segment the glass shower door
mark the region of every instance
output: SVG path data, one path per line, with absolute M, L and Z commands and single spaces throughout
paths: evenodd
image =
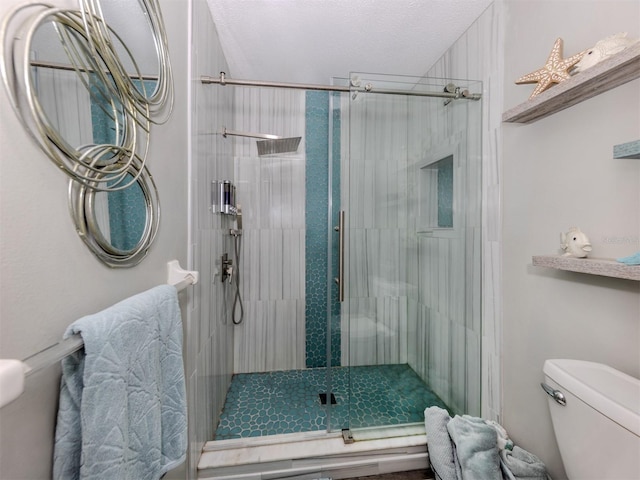
M 355 73 L 351 75 L 352 90 L 342 113 L 343 122 L 348 121 L 341 130 L 348 140 L 348 150 L 343 149 L 340 185 L 340 208 L 346 212 L 344 236 L 344 299 L 340 311 L 341 362 L 348 394 L 348 424 L 351 429 L 423 422 L 425 408 L 434 405 L 449 409 L 453 413 L 480 414 L 480 197 L 481 147 L 480 138 L 481 106 L 479 101 L 446 99 L 415 95 L 420 92 L 443 92 L 448 84 L 453 83 L 472 92 L 481 92 L 480 82 L 458 81 Z

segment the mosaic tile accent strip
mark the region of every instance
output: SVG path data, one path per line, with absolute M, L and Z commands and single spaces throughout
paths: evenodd
M 329 169 L 329 92 L 306 92 L 305 138 L 306 154 L 306 225 L 305 247 L 306 267 L 305 281 L 306 295 L 306 368 L 326 367 L 328 290 L 327 285 L 328 251 Z M 339 305 L 336 296 L 337 289 L 332 288 L 331 306 L 332 322 L 331 336 L 332 344 L 331 365 L 339 365 L 340 353 Z M 334 141 L 332 149 L 333 169 L 339 171 L 340 152 L 339 135 L 340 129 L 339 116 L 334 111 L 332 124 Z M 332 198 L 339 198 L 339 174 L 332 183 Z M 339 204 L 332 207 L 332 220 L 336 220 Z M 332 252 L 332 257 L 337 258 L 337 252 Z
M 430 406 L 448 407 L 429 388 L 407 364 L 401 365 L 389 365 L 333 368 L 331 371 L 337 405 L 321 405 L 319 393 L 326 392 L 327 376 L 326 368 L 234 375 L 215 435 L 216 440 L 322 430 L 326 429 L 327 409 L 331 407 L 332 429 L 348 428 L 350 422 L 352 428 L 400 424 L 424 421 L 424 409 Z

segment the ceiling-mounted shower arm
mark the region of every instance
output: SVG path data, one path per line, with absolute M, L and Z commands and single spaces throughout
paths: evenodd
M 272 140 L 281 139 L 285 137 L 269 134 L 253 133 L 234 131 L 228 130 L 223 126 L 222 135 L 225 139 L 228 136 L 235 136 L 253 138 Z

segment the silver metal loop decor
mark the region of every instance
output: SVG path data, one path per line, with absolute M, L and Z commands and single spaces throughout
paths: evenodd
M 109 49 L 113 62 L 112 69 L 118 73 L 123 82 L 121 88 L 126 89 L 130 96 L 136 100 L 137 105 L 145 105 L 145 111 L 152 112 L 149 121 L 158 124 L 166 122 L 172 111 L 174 96 L 170 58 L 168 53 L 166 35 L 163 18 L 157 1 L 151 0 L 138 0 L 139 6 L 153 33 L 153 42 L 157 53 L 158 67 L 157 82 L 153 91 L 147 94 L 146 89 L 136 85 L 134 81 L 142 82 L 145 78 L 135 62 L 134 56 L 117 32 L 109 27 L 108 19 L 105 13 L 104 0 L 80 0 L 86 31 L 94 31 L 100 45 Z M 133 62 L 134 72 L 129 71 L 123 66 L 128 62 L 122 61 L 122 53 Z M 91 46 L 95 48 L 95 44 L 91 42 Z
M 10 54 L 12 65 L 6 65 L 7 56 L 3 56 L 3 79 L 11 96 L 11 103 L 26 129 L 42 149 L 61 170 L 72 178 L 90 188 L 105 190 L 124 187 L 120 182 L 113 182 L 114 179 L 123 177 L 128 165 L 136 155 L 146 161 L 149 142 L 150 116 L 148 107 L 138 105 L 129 95 L 119 74 L 114 75 L 109 68 L 110 54 L 107 50 L 90 52 L 89 44 L 93 32 L 85 30 L 80 12 L 66 9 L 46 8 L 35 13 L 15 31 Z M 107 144 L 111 157 L 103 155 L 104 149 L 91 148 L 97 145 L 89 142 L 81 145 L 71 145 L 61 132 L 58 125 L 54 125 L 43 108 L 37 89 L 36 70 L 31 56 L 34 49 L 34 40 L 38 35 L 58 41 L 69 67 L 77 74 L 76 78 L 85 88 L 93 104 L 103 112 L 113 123 L 114 143 Z M 122 168 L 112 172 L 101 181 L 96 183 L 94 173 L 106 165 L 118 162 Z M 90 152 L 101 152 L 100 156 L 91 156 Z M 84 168 L 76 168 L 79 163 Z
M 128 167 L 129 183 L 136 179 L 134 186 L 122 191 L 100 191 L 70 179 L 68 191 L 69 209 L 78 234 L 94 255 L 108 266 L 116 268 L 131 267 L 138 264 L 146 255 L 157 233 L 160 219 L 160 207 L 157 189 L 150 172 L 143 165 L 137 157 Z M 95 182 L 101 182 L 110 169 L 120 167 L 114 164 L 104 168 L 106 172 L 95 172 Z M 133 194 L 123 201 L 129 204 L 123 209 L 113 197 L 118 194 Z M 137 211 L 138 215 L 130 215 L 129 210 Z M 116 208 L 112 208 L 111 203 L 117 203 Z
M 172 112 L 174 97 L 172 72 L 162 14 L 157 0 L 139 0 L 131 3 L 132 12 L 122 12 L 122 3 L 111 0 L 79 0 L 79 9 L 57 8 L 47 3 L 32 3 L 15 7 L 0 24 L 2 47 L 0 54 L 0 73 L 12 107 L 28 134 L 59 169 L 71 178 L 69 189 L 70 212 L 79 235 L 100 260 L 112 267 L 133 266 L 143 259 L 156 234 L 159 218 L 159 206 L 157 190 L 146 165 L 152 124 L 166 123 Z M 127 221 L 135 225 L 133 237 L 120 244 L 114 243 L 111 237 L 112 230 L 119 234 L 117 202 L 109 201 L 109 193 L 120 192 L 129 200 L 137 197 L 132 210 L 127 204 Z M 152 55 L 145 52 L 136 59 L 137 37 L 128 44 L 110 22 L 118 25 L 123 18 L 137 22 L 130 30 L 149 34 L 145 41 L 153 50 Z

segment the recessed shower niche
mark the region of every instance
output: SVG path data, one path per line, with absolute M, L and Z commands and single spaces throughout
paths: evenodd
M 415 170 L 417 186 L 417 210 L 416 229 L 417 233 L 444 234 L 452 233 L 460 225 L 457 216 L 457 207 L 459 203 L 460 190 L 462 183 L 461 174 L 458 164 L 459 153 L 460 148 L 458 143 L 452 143 L 446 146 L 440 147 L 428 152 L 424 159 L 417 164 Z

